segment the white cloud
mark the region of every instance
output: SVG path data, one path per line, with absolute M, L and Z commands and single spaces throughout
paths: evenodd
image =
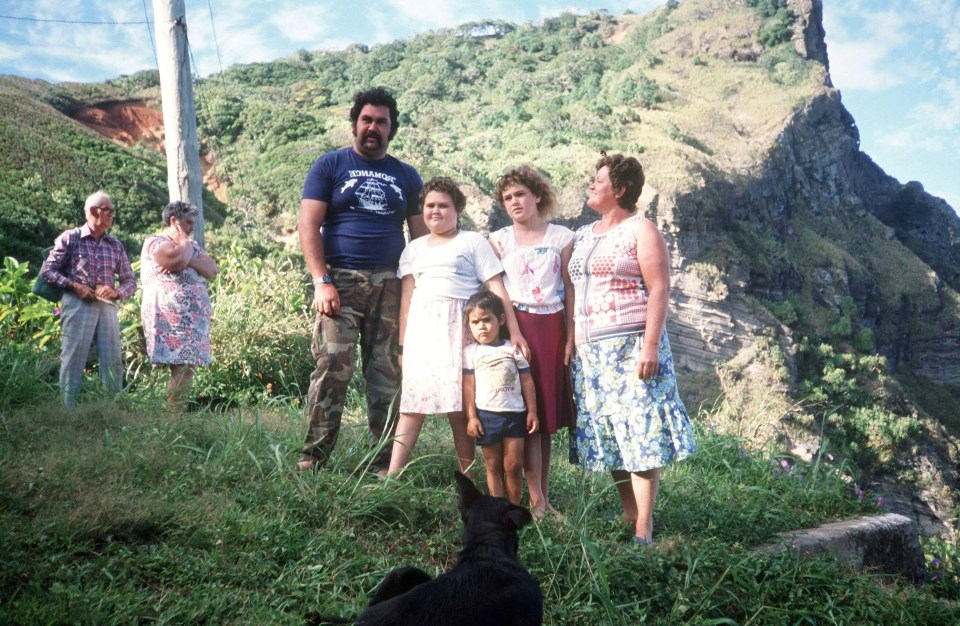
M 855 41 L 834 43 L 828 42 L 828 54 L 830 62 L 830 71 L 833 84 L 842 90 L 858 90 L 879 91 L 894 88 L 904 83 L 907 79 L 900 72 L 892 71 L 889 61 L 892 51 L 888 45 L 877 42 Z
M 951 131 L 960 137 L 960 82 L 956 79 L 947 79 L 940 83 L 935 93 L 937 100 L 927 100 L 919 103 L 912 111 L 910 117 L 916 124 L 926 126 L 938 131 Z
M 292 42 L 304 42 L 315 45 L 323 40 L 332 29 L 333 25 L 329 9 L 321 5 L 315 5 L 309 8 L 300 9 L 291 7 L 275 13 L 269 18 L 270 23 L 277 28 L 282 37 Z
M 416 25 L 417 30 L 430 30 L 449 27 L 471 20 L 466 15 L 472 13 L 476 4 L 462 0 L 419 0 L 415 3 L 404 0 L 386 0 L 386 4 L 390 6 L 400 19 L 412 25 Z
M 27 47 L 0 41 L 0 68 L 2 68 L 2 63 L 18 60 L 23 58 L 28 54 L 29 50 Z
M 259 27 L 230 29 L 227 35 L 220 35 L 218 30 L 219 42 L 219 47 L 225 69 L 231 65 L 238 63 L 266 62 L 274 60 L 280 56 L 276 44 L 274 35 Z M 213 58 L 208 49 L 207 57 Z

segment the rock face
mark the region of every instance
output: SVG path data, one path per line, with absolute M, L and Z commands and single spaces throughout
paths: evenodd
M 727 359 L 751 343 L 760 329 L 780 326 L 768 310 L 799 293 L 840 316 L 843 303 L 849 299 L 856 307 L 854 326 L 873 332 L 877 351 L 887 357 L 890 369 L 907 371 L 939 383 L 960 384 L 960 324 L 957 320 L 956 292 L 960 290 L 960 219 L 946 203 L 925 193 L 919 183 L 901 184 L 881 170 L 859 148 L 859 133 L 827 74 L 819 94 L 803 103 L 784 123 L 764 153 L 751 166 L 732 172 L 695 164 L 691 169 L 705 181 L 694 189 L 669 189 L 646 207 L 668 237 L 674 264 L 673 318 L 670 323 L 680 364 L 695 371 L 710 369 L 715 359 Z M 827 65 L 820 1 L 806 0 L 790 4 L 798 15 L 794 43 L 801 55 Z M 738 255 L 717 255 L 717 249 L 731 245 L 740 249 Z M 750 250 L 751 243 L 761 243 L 761 249 Z
M 784 533 L 771 543 L 758 547 L 755 551 L 775 554 L 788 551 L 803 559 L 828 554 L 854 571 L 864 570 L 899 575 L 911 581 L 917 581 L 923 571 L 923 553 L 920 547 L 917 529 L 909 518 L 894 513 L 877 516 L 865 517 L 822 525 L 816 528 Z
M 96 105 L 81 108 L 73 114 L 74 119 L 109 139 L 127 147 L 143 143 L 161 152 L 164 150 L 163 145 L 164 129 L 162 113 L 144 100 L 127 100 L 100 103 Z

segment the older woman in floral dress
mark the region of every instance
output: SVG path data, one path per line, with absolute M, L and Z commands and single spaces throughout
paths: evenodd
M 148 359 L 155 366 L 170 366 L 170 378 L 167 385 L 167 399 L 172 408 L 179 409 L 192 384 L 195 367 L 210 365 L 210 325 L 212 309 L 206 283 L 218 274 L 217 264 L 191 237 L 199 210 L 191 203 L 176 201 L 167 205 L 162 212 L 163 230 L 145 240 L 141 256 L 141 278 L 143 289 L 141 313 Z
M 576 453 L 581 467 L 593 471 L 611 471 L 622 503 L 624 520 L 632 526 L 636 544 L 652 544 L 653 510 L 662 468 L 693 453 L 695 449 L 691 424 L 678 392 L 672 356 L 665 326 L 670 285 L 668 252 L 663 237 L 652 222 L 634 214 L 644 181 L 643 169 L 636 158 L 604 154 L 596 165 L 596 174 L 586 204 L 600 215 L 600 219 L 577 230 L 568 270 L 575 290 L 574 320 L 576 349 L 572 367 L 577 414 Z

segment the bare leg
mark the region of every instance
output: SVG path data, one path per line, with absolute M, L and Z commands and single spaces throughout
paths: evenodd
M 397 471 L 404 468 L 408 463 L 423 426 L 424 414 L 406 413 L 400 413 L 396 429 L 388 474 L 392 474 Z
M 171 374 L 167 386 L 167 398 L 168 404 L 173 411 L 178 412 L 184 408 L 185 402 L 184 397 L 188 395 L 191 388 L 194 375 L 194 370 L 193 366 L 186 364 L 178 364 L 169 366 Z
M 540 437 L 541 451 L 541 462 L 542 466 L 541 475 L 541 489 L 546 509 L 550 511 L 555 510 L 549 500 L 549 484 L 550 468 L 552 453 L 552 439 L 550 435 L 542 433 Z
M 486 469 L 487 487 L 489 495 L 497 497 L 504 497 L 504 482 L 503 467 L 504 463 L 502 442 L 482 446 L 482 450 Z
M 542 517 L 546 510 L 547 506 L 546 498 L 542 488 L 544 481 L 542 473 L 543 469 L 541 441 L 543 437 L 540 433 L 527 435 L 523 451 L 523 467 L 526 478 L 529 495 L 531 513 L 536 518 Z
M 475 440 L 467 434 L 467 419 L 463 411 L 449 413 L 448 416 L 454 440 L 455 449 L 458 456 L 461 469 L 461 472 L 467 474 L 469 468 L 473 462 L 475 457 Z
M 503 438 L 503 465 L 507 497 L 512 504 L 520 504 L 522 493 L 525 438 Z M 543 510 L 538 514 L 542 516 Z M 535 517 L 539 515 L 534 513 Z
M 652 540 L 653 525 L 653 510 L 661 473 L 661 467 L 641 472 L 628 473 L 622 470 L 614 470 L 613 474 L 624 510 L 624 519 L 634 525 L 635 536 L 648 540 Z
M 631 482 L 631 474 L 623 470 L 613 470 L 612 473 L 622 504 L 623 510 L 623 520 L 632 525 L 636 526 L 637 514 L 637 506 Z

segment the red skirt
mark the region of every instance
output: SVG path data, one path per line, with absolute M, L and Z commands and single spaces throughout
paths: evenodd
M 531 354 L 531 371 L 536 391 L 537 413 L 540 426 L 538 431 L 550 435 L 561 428 L 574 427 L 576 423 L 573 408 L 569 368 L 564 366 L 564 349 L 566 338 L 566 328 L 563 310 L 550 314 L 535 314 L 514 309 L 520 329 L 530 348 Z

